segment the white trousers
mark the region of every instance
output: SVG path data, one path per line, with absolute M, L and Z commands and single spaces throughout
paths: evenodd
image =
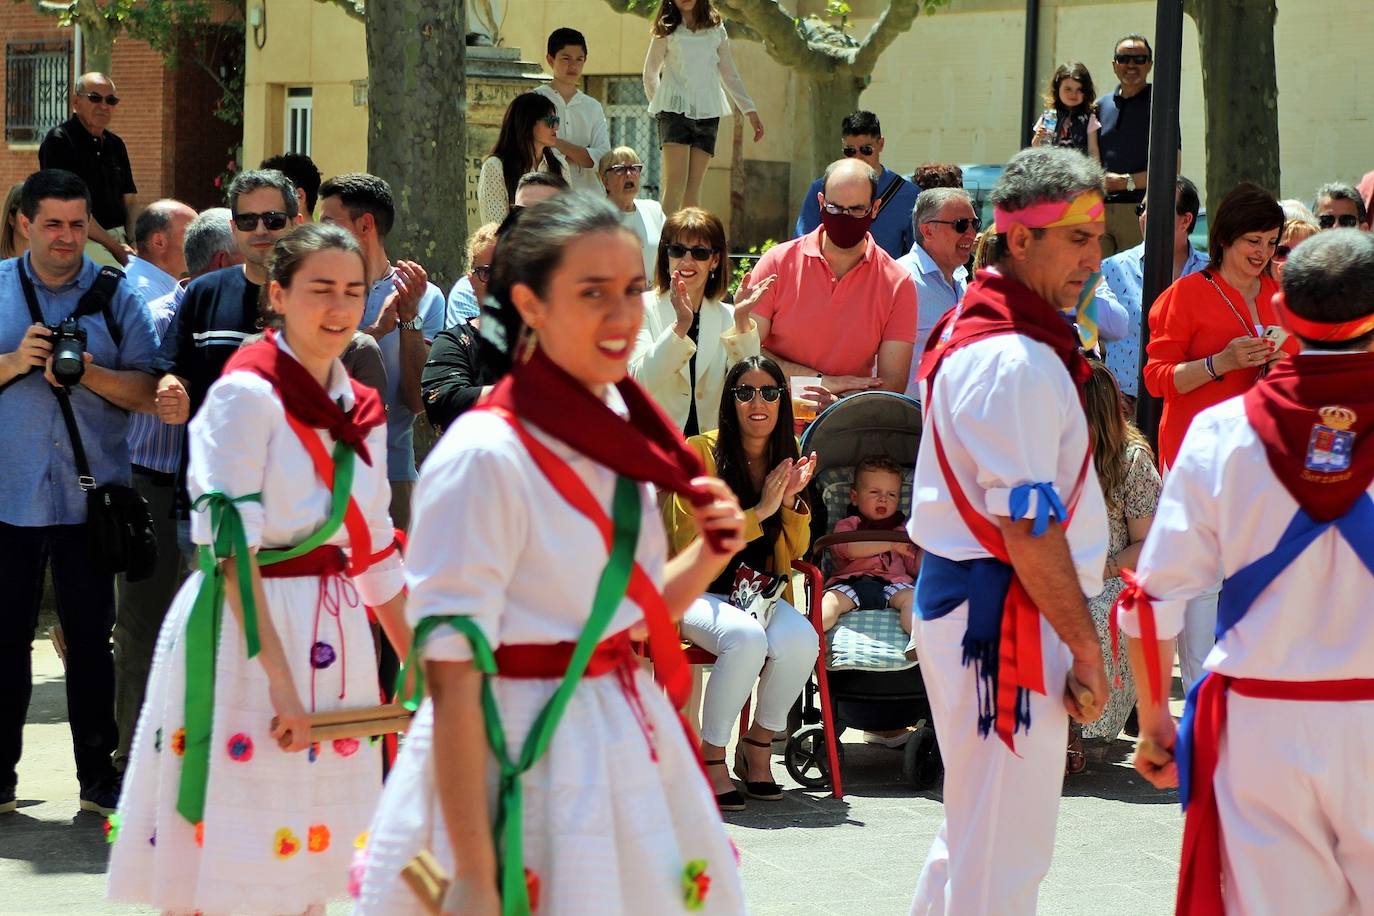
M 1214 782 L 1221 825 L 1227 913 L 1249 916 L 1330 916 L 1374 913 L 1374 748 L 1374 702 L 1307 702 L 1260 699 L 1229 693 L 1227 721 Z
M 776 732 L 785 730 L 788 712 L 813 670 L 819 651 L 819 638 L 809 620 L 787 602 L 779 599 L 766 631 L 755 618 L 716 595 L 707 594 L 691 604 L 681 620 L 681 632 L 696 645 L 718 656 L 705 689 L 700 736 L 706 743 L 721 747 L 727 746 L 736 719 L 758 681 L 758 693 L 753 720 L 763 728 Z
M 931 846 L 910 909 L 911 916 L 1012 916 L 1035 913 L 1039 886 L 1050 867 L 1065 766 L 1068 719 L 1062 698 L 1071 657 L 1048 623 L 1042 619 L 1041 636 L 1047 695 L 1030 694 L 1031 728 L 1015 735 L 1015 755 L 993 733 L 984 739 L 977 732 L 977 681 L 973 667 L 962 666 L 962 642 L 967 624 L 966 603 L 938 621 L 915 621 L 914 632 L 945 769 L 943 796 L 945 820 Z
M 1215 589 L 1189 600 L 1185 606 L 1183 629 L 1179 632 L 1176 641 L 1179 656 L 1181 677 L 1185 694 L 1204 673 L 1203 665 L 1215 643 L 1220 584 Z

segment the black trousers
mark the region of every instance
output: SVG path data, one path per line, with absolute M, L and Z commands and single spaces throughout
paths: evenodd
M 97 785 L 115 777 L 111 756 L 119 741 L 114 716 L 114 666 L 110 639 L 114 621 L 114 576 L 95 572 L 85 525 L 22 527 L 0 523 L 0 582 L 6 596 L 0 602 L 0 787 L 15 787 L 17 765 L 21 757 L 23 730 L 32 693 L 32 652 L 45 570 L 52 567 L 58 614 L 67 646 L 66 688 L 68 712 L 78 779 L 82 787 Z

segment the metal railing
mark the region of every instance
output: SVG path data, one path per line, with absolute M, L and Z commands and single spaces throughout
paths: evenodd
M 52 39 L 38 42 L 6 42 L 5 143 L 10 144 L 39 143 L 49 130 L 67 120 L 70 110 L 69 101 L 72 66 L 72 42 L 67 39 Z

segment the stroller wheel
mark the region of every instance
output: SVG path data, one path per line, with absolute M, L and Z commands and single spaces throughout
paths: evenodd
M 943 766 L 934 729 L 928 722 L 920 722 L 912 733 L 904 748 L 903 771 L 903 778 L 916 789 L 923 790 L 933 786 L 941 774 Z
M 784 762 L 789 775 L 802 786 L 812 789 L 821 788 L 830 784 L 830 769 L 826 746 L 826 738 L 823 725 L 807 725 L 788 737 L 784 753 Z M 843 748 L 841 744 L 837 749 L 842 764 Z

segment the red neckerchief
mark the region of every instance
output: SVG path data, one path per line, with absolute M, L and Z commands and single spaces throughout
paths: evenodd
M 296 359 L 278 345 L 275 331 L 268 329 L 265 339 L 241 348 L 228 360 L 223 371 L 245 370 L 253 372 L 271 383 L 281 399 L 287 414 L 310 427 L 327 431 L 335 441 L 343 442 L 353 448 L 361 460 L 371 465 L 366 439 L 368 431 L 386 422 L 384 403 L 375 390 L 350 379 L 355 400 L 353 408 L 346 412 L 333 401 L 325 390 Z
M 687 446 L 680 432 L 638 384 L 628 377 L 615 386 L 629 410 L 628 420 L 620 416 L 536 348 L 527 362 L 517 362 L 480 405 L 504 408 L 522 421 L 531 424 L 598 463 L 629 479 L 652 483 L 661 490 L 677 494 L 698 507 L 713 500 L 709 493 L 691 483 L 706 472 L 698 455 Z M 705 533 L 714 542 L 720 537 Z
M 1247 418 L 1264 445 L 1271 469 L 1304 511 L 1316 521 L 1325 523 L 1346 513 L 1374 479 L 1374 379 L 1374 352 L 1353 352 L 1348 354 L 1299 355 L 1280 362 L 1243 396 Z M 1345 454 L 1346 466 L 1340 470 L 1328 470 L 1334 446 L 1336 455 Z

